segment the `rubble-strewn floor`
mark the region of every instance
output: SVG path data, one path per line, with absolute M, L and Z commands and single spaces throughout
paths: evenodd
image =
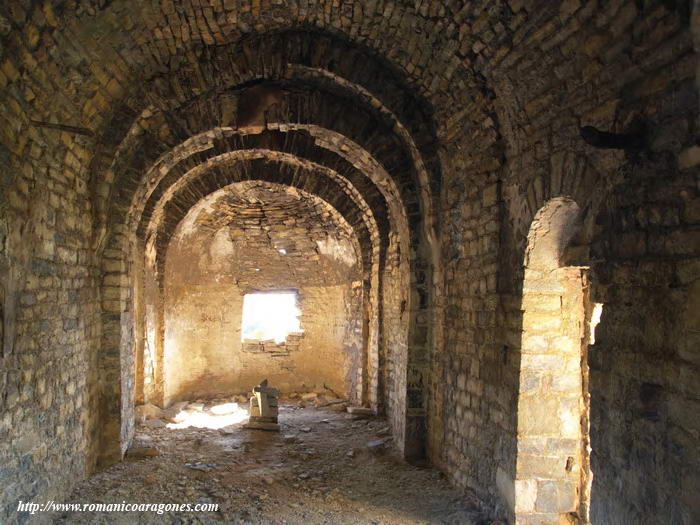
M 252 524 L 449 524 L 481 524 L 475 502 L 450 486 L 436 470 L 412 466 L 398 459 L 388 445 L 381 445 L 378 440 L 390 441 L 386 423 L 378 419 L 356 419 L 349 414 L 328 408 L 304 408 L 292 403 L 282 403 L 280 409 L 281 433 L 244 429 L 238 424 L 216 430 L 193 428 L 181 429 L 138 427 L 137 442 L 158 448 L 159 456 L 128 460 L 83 482 L 71 496 L 69 502 L 92 503 L 194 503 L 211 502 L 219 504 L 219 512 L 197 513 L 69 513 L 57 518 L 57 523 L 178 524 L 203 523 Z

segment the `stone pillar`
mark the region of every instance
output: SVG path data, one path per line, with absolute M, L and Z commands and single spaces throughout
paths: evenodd
M 581 487 L 581 469 L 586 467 L 582 452 L 581 416 L 584 410 L 581 364 L 585 317 L 582 268 L 566 267 L 550 271 L 526 269 L 523 300 L 523 330 L 518 417 L 518 453 L 515 482 L 515 503 L 516 523 L 558 523 L 568 515 L 573 517 L 579 510 Z

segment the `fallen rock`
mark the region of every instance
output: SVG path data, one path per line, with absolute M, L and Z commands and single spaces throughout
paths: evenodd
M 168 419 L 169 422 L 176 423 L 181 423 L 185 422 L 188 418 L 190 414 L 185 411 L 180 411 L 178 414 Z
M 136 406 L 135 409 L 137 417 L 141 417 L 143 421 L 150 418 L 155 418 L 157 419 L 163 417 L 163 411 L 158 407 L 152 404 L 143 404 L 145 405 Z
M 305 401 L 312 401 L 317 399 L 319 393 L 311 392 L 310 393 L 306 393 L 301 396 L 301 399 Z
M 370 417 L 374 415 L 374 412 L 369 408 L 365 407 L 351 406 L 347 406 L 347 412 L 355 416 L 366 417 Z
M 207 472 L 218 467 L 217 466 L 216 464 L 210 464 L 198 462 L 199 463 L 187 463 L 184 465 L 193 470 L 204 471 L 202 472 Z
M 140 459 L 157 456 L 161 453 L 159 451 L 156 447 L 150 446 L 135 446 L 128 449 L 126 453 L 126 457 L 130 459 Z
M 150 428 L 164 428 L 166 427 L 166 423 L 160 419 L 149 419 L 145 421 L 144 426 L 146 426 Z
M 330 398 L 332 399 L 325 399 L 323 403 L 319 404 L 319 407 L 327 407 L 339 404 L 345 403 L 347 401 L 343 399 L 334 398 Z
M 145 476 L 144 480 L 149 484 L 153 484 L 157 483 L 158 479 L 157 476 L 156 476 L 152 474 L 149 474 Z
M 390 434 L 390 427 L 387 426 L 379 430 L 377 433 L 380 436 L 385 436 Z
M 378 440 L 372 440 L 367 443 L 367 448 L 371 453 L 376 454 L 380 454 L 384 452 L 385 448 L 385 440 L 382 439 Z
M 324 406 L 328 399 L 327 397 L 320 393 L 314 401 L 314 405 L 318 408 Z
M 190 404 L 186 401 L 180 401 L 182 402 L 177 402 L 173 404 L 164 410 L 162 412 L 162 417 L 168 419 L 173 419 Z

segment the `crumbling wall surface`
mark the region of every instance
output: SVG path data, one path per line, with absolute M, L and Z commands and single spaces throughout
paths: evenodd
M 592 300 L 605 303 L 595 347 L 590 350 L 591 456 L 593 476 L 591 517 L 595 523 L 631 523 L 661 513 L 661 522 L 690 523 L 699 516 L 691 495 L 696 492 L 698 451 L 689 445 L 691 436 L 697 436 L 697 364 L 686 348 L 695 335 L 692 316 L 684 313 L 693 307 L 697 237 L 697 109 L 696 68 L 685 2 L 588 2 L 566 1 L 530 5 L 525 2 L 500 3 L 503 24 L 490 26 L 496 37 L 474 43 L 472 64 L 483 76 L 484 95 L 493 109 L 492 117 L 457 141 L 460 147 L 446 147 L 442 201 L 442 250 L 445 267 L 445 372 L 435 388 L 445 388 L 444 403 L 432 406 L 445 423 L 430 428 L 431 441 L 445 445 L 431 450 L 457 484 L 475 489 L 497 515 L 515 520 L 513 483 L 517 453 L 518 394 L 521 388 L 522 288 L 527 232 L 537 211 L 552 197 L 569 196 L 582 208 L 590 236 L 596 235 L 595 256 L 574 263 L 592 266 Z M 625 151 L 599 148 L 583 140 L 579 127 L 587 125 L 624 136 L 629 145 L 642 135 L 646 121 L 645 145 Z M 562 505 L 552 492 L 532 501 L 534 512 L 543 514 Z
M 93 464 L 95 457 L 90 445 L 96 434 L 96 364 L 93 350 L 99 342 L 99 314 L 98 277 L 91 254 L 91 219 L 86 187 L 90 158 L 84 139 L 47 130 L 34 129 L 30 136 L 18 134 L 20 117 L 7 120 L 8 106 L 3 101 L 0 131 L 0 523 L 14 523 L 18 501 L 61 499 L 71 487 L 70 480 L 82 478 Z M 0 73 L 0 86 L 4 86 L 7 78 Z M 56 104 L 63 111 L 70 112 L 69 107 Z
M 672 158 L 670 165 L 664 162 L 637 168 L 635 175 L 612 192 L 599 218 L 600 230 L 592 245 L 593 272 L 592 300 L 602 304 L 602 316 L 589 352 L 590 373 L 592 470 L 591 517 L 593 523 L 603 522 L 617 524 L 644 521 L 650 514 L 661 523 L 695 523 L 700 517 L 700 507 L 697 496 L 700 485 L 700 451 L 697 445 L 700 434 L 700 358 L 699 354 L 700 300 L 700 203 L 697 166 L 678 171 Z
M 218 192 L 192 210 L 182 223 L 168 250 L 164 291 L 165 303 L 165 351 L 164 356 L 166 401 L 247 392 L 264 377 L 282 391 L 297 391 L 329 389 L 343 396 L 350 394 L 357 381 L 357 369 L 351 370 L 351 363 L 360 366 L 362 347 L 362 303 L 354 298 L 361 285 L 352 233 L 336 213 L 318 199 L 283 187 L 256 183 L 241 183 Z M 302 332 L 289 334 L 284 342 L 241 340 L 243 298 L 246 293 L 272 290 L 296 290 Z
M 386 263 L 383 269 L 381 297 L 381 311 L 382 327 L 379 344 L 380 392 L 380 406 L 389 419 L 396 444 L 405 443 L 406 421 L 407 350 L 408 342 L 406 337 L 408 318 L 408 298 L 403 296 L 407 286 L 406 280 L 408 277 L 405 271 L 405 261 L 401 261 L 396 237 L 392 236 L 387 252 Z
M 53 2 L 0 2 L 0 296 L 3 346 L 0 370 L 0 468 L 2 522 L 15 522 L 17 500 L 60 498 L 106 446 L 112 456 L 127 443 L 132 421 L 132 327 L 134 320 L 129 246 L 135 233 L 125 227 L 133 197 L 161 191 L 144 175 L 177 144 L 190 140 L 194 150 L 170 178 L 197 166 L 226 143 L 248 149 L 285 148 L 340 169 L 371 202 L 385 195 L 394 221 L 405 211 L 409 226 L 400 239 L 403 259 L 415 258 L 417 234 L 429 220 L 439 219 L 444 298 L 412 293 L 404 310 L 399 292 L 426 287 L 415 274 L 398 288 L 399 265 L 381 268 L 385 327 L 380 344 L 381 388 L 396 435 L 404 436 L 408 407 L 423 412 L 421 389 L 428 388 L 428 454 L 456 484 L 476 490 L 495 516 L 513 517 L 521 359 L 523 261 L 529 229 L 536 212 L 554 196 L 572 197 L 589 221 L 591 281 L 592 299 L 604 304 L 595 346 L 590 352 L 592 517 L 603 524 L 653 520 L 670 523 L 697 522 L 698 454 L 697 270 L 698 178 L 696 57 L 692 47 L 687 2 L 666 0 L 525 2 L 520 0 L 453 2 L 345 1 L 341 10 L 329 1 L 307 2 L 185 2 L 176 10 L 161 0 Z M 250 141 L 224 136 L 220 126 L 237 128 L 237 96 L 259 81 L 286 84 L 294 120 L 276 119 L 283 107 L 254 115 L 257 131 L 271 123 L 281 132 Z M 444 307 L 444 344 L 431 355 L 432 378 L 416 372 L 427 360 L 400 334 L 425 299 Z M 135 345 L 154 359 L 162 358 L 149 330 L 162 313 L 146 308 L 146 338 Z M 585 143 L 580 135 L 582 124 L 620 135 Z M 334 280 L 305 288 L 339 286 L 348 291 L 361 276 Z M 250 277 L 239 282 L 239 292 L 270 285 Z M 312 179 L 303 186 L 321 191 L 332 187 L 330 179 Z M 290 133 L 289 122 L 309 124 L 307 131 Z M 599 148 L 610 144 L 633 143 L 628 151 Z M 544 498 L 533 506 L 544 511 L 557 498 Z M 155 382 L 142 393 L 163 387 L 156 367 Z M 152 283 L 139 294 L 158 298 Z M 231 242 L 246 235 L 229 228 Z M 343 157 L 340 164 L 315 148 Z M 208 257 L 204 249 L 192 261 Z
M 692 214 L 697 202 L 696 169 L 689 157 L 696 139 L 697 99 L 694 81 L 696 63 L 684 11 L 662 1 L 643 5 L 611 4 L 601 11 L 585 5 L 570 14 L 560 11 L 567 27 L 589 27 L 586 21 L 595 19 L 602 30 L 593 38 L 582 38 L 580 28 L 569 44 L 560 46 L 563 61 L 547 64 L 571 85 L 586 86 L 593 98 L 576 89 L 559 90 L 532 85 L 527 79 L 543 78 L 541 72 L 521 70 L 517 86 L 513 82 L 520 60 L 502 70 L 497 88 L 504 130 L 508 146 L 509 172 L 504 184 L 508 228 L 513 235 L 503 248 L 505 264 L 521 269 L 525 232 L 535 213 L 552 197 L 567 195 L 584 211 L 584 237 L 573 242 L 584 245 L 593 239 L 589 255 L 580 250 L 572 262 L 592 267 L 591 300 L 603 304 L 601 320 L 595 335 L 596 344 L 589 351 L 590 432 L 592 483 L 590 516 L 593 523 L 626 523 L 644 521 L 650 514 L 663 523 L 692 523 L 699 514 L 691 499 L 698 476 L 685 468 L 698 464 L 698 450 L 688 446 L 688 438 L 697 430 L 685 414 L 698 413 L 691 400 L 697 398 L 697 367 L 685 356 L 682 321 L 670 312 L 686 311 L 693 277 L 681 276 L 679 269 L 696 257 L 698 242 L 697 217 Z M 646 125 L 643 145 L 624 150 L 600 148 L 583 140 L 579 126 L 588 125 L 631 138 L 642 135 Z M 551 492 L 538 493 L 527 511 L 536 514 L 561 511 L 565 503 Z M 521 298 L 523 275 L 503 267 L 504 290 L 512 290 Z M 527 307 L 524 320 L 515 308 L 509 315 L 514 329 L 519 331 L 527 321 Z M 587 56 L 602 57 L 595 73 L 583 66 Z M 512 332 L 510 348 L 523 348 L 516 332 Z M 562 461 L 549 467 L 554 475 L 565 466 Z M 512 100 L 522 99 L 521 109 L 516 109 Z M 529 133 L 516 122 L 529 122 Z M 565 117 L 570 110 L 575 116 L 573 122 Z M 629 45 L 621 35 L 630 35 Z M 642 275 L 655 275 L 645 281 Z
M 497 468 L 504 454 L 514 456 L 508 440 L 508 418 L 513 409 L 509 404 L 507 374 L 504 364 L 505 356 L 497 335 L 497 282 L 500 210 L 497 179 L 493 173 L 483 173 L 475 184 L 459 174 L 469 172 L 464 164 L 467 160 L 458 158 L 450 164 L 455 167 L 443 192 L 443 256 L 445 260 L 445 322 L 444 377 L 434 385 L 433 400 L 443 396 L 443 403 L 431 406 L 433 419 L 437 423 L 431 429 L 431 443 L 443 444 L 439 448 L 430 446 L 431 456 L 436 463 L 443 465 L 456 484 L 477 489 L 485 499 L 496 500 Z M 487 143 L 493 136 L 487 131 L 482 139 Z
M 324 2 L 311 9 L 297 3 L 279 2 L 259 10 L 258 3 L 183 2 L 174 16 L 170 5 L 158 0 L 138 2 L 125 1 L 33 2 L 13 0 L 0 3 L 0 231 L 4 345 L 0 373 L 2 413 L 0 437 L 3 522 L 15 522 L 16 500 L 59 496 L 94 463 L 98 451 L 115 460 L 133 432 L 133 348 L 156 358 L 160 351 L 146 325 L 146 340 L 133 342 L 134 314 L 158 320 L 160 311 L 133 311 L 130 244 L 137 244 L 126 224 L 134 188 L 141 187 L 147 159 L 158 157 L 193 130 L 232 124 L 229 96 L 222 104 L 198 96 L 209 93 L 221 94 L 238 85 L 282 73 L 288 63 L 281 52 L 263 61 L 237 61 L 247 50 L 235 47 L 240 38 L 290 31 L 304 34 L 291 46 L 324 76 L 327 68 L 362 84 L 378 83 L 379 98 L 352 107 L 387 104 L 398 113 L 419 117 L 403 124 L 420 131 L 421 151 L 433 136 L 411 91 L 393 89 L 407 78 L 427 96 L 445 96 L 450 75 L 432 82 L 453 58 L 453 52 L 431 41 L 435 15 L 395 1 L 385 9 L 368 10 L 363 2 L 348 2 L 341 11 Z M 394 136 L 383 142 L 375 124 L 362 123 L 363 133 L 351 134 L 347 140 L 372 144 L 389 169 L 398 162 L 402 188 L 413 194 L 413 171 L 396 155 L 399 143 Z M 403 43 L 421 34 L 414 56 L 395 55 L 397 64 L 379 81 L 364 56 L 387 56 L 387 42 Z M 306 43 L 318 41 L 323 33 L 344 44 L 329 52 L 307 51 Z M 327 120 L 361 122 L 367 113 L 360 110 L 339 119 L 334 104 Z M 220 45 L 232 49 L 231 54 L 203 64 Z M 335 50 L 352 52 L 361 43 L 362 54 L 338 61 Z M 177 117 L 178 108 L 195 108 L 193 119 Z M 153 389 L 161 386 L 160 369 L 155 369 Z M 265 52 L 273 54 L 285 46 L 270 46 Z M 142 291 L 147 296 L 158 296 L 150 289 Z M 411 22 L 395 24 L 405 15 Z M 358 157 L 371 157 L 364 148 Z

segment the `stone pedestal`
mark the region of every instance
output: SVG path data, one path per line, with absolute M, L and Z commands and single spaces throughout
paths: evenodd
M 250 406 L 249 421 L 244 428 L 277 431 L 281 428 L 278 423 L 278 402 L 279 390 L 268 386 L 267 380 L 265 380 L 253 389 L 253 395 L 250 399 Z

